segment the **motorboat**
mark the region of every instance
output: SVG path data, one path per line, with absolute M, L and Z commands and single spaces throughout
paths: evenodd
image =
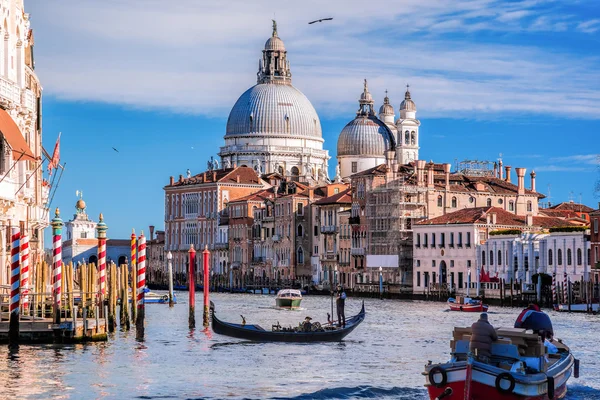
M 339 327 L 333 324 L 321 324 L 317 322 L 307 324 L 301 323 L 296 327 L 285 327 L 278 324 L 272 325 L 271 330 L 267 330 L 256 324 L 246 324 L 244 318 L 241 324 L 230 323 L 221 320 L 217 317 L 214 305 L 212 301 L 210 306 L 212 313 L 212 328 L 215 333 L 237 338 L 255 341 L 270 342 L 324 342 L 341 341 L 359 325 L 365 318 L 364 301 L 361 310 L 358 314 L 346 320 L 346 325 L 343 327 Z
M 280 308 L 284 308 L 291 309 L 299 308 L 302 300 L 302 294 L 300 290 L 292 289 L 282 289 L 277 293 L 276 300 L 276 306 Z
M 567 304 L 558 304 L 554 306 L 554 311 L 567 312 L 575 312 L 582 313 L 591 312 L 598 313 L 600 310 L 600 304 L 598 303 L 587 304 L 583 303 L 579 303 L 577 304 L 571 304 L 570 306 Z
M 168 293 L 162 293 L 162 294 L 150 291 L 148 288 L 145 288 L 144 301 L 145 304 L 151 304 L 155 303 L 162 304 L 168 304 L 169 302 L 169 297 Z M 173 302 L 177 304 L 177 301 L 175 293 L 173 293 Z
M 478 357 L 469 352 L 469 345 L 471 334 L 471 328 L 454 327 L 451 343 L 451 357 L 449 362 L 437 364 L 427 363 L 423 374 L 426 378 L 425 384 L 431 400 L 440 399 L 530 400 L 555 399 L 563 398 L 567 390 L 567 381 L 573 375 L 578 378 L 579 370 L 579 361 L 575 359 L 570 350 L 560 339 L 542 341 L 542 337 L 530 330 L 515 328 L 497 328 L 498 340 L 493 343 L 490 358 Z
M 456 298 L 448 298 L 448 305 L 451 311 L 474 312 L 486 312 L 488 309 L 488 305 L 483 304 L 482 300 L 473 299 L 469 297 L 464 297 L 460 296 Z

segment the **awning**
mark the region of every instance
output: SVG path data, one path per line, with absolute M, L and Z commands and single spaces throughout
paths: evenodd
M 15 161 L 19 159 L 23 160 L 27 159 L 35 162 L 36 158 L 26 142 L 18 127 L 10 115 L 4 110 L 0 108 L 0 132 L 11 147 L 13 152 L 13 158 Z

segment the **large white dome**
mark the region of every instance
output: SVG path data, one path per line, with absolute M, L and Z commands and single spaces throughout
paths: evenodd
M 240 135 L 295 136 L 305 136 L 322 138 L 322 132 L 319 118 L 313 106 L 304 94 L 290 84 L 264 83 L 255 85 L 242 94 L 233 107 L 229 116 L 226 129 L 226 136 Z

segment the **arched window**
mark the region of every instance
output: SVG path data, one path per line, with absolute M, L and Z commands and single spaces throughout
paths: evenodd
M 298 203 L 297 206 L 297 214 L 301 216 L 302 214 L 303 216 L 303 205 L 302 203 Z
M 292 167 L 291 171 L 291 175 L 294 177 L 300 176 L 299 175 L 299 170 L 296 166 Z
M 527 211 L 532 211 L 532 203 L 533 202 L 529 201 L 527 203 Z
M 497 255 L 497 264 L 500 265 L 502 264 L 502 254 L 501 250 L 498 250 Z
M 297 230 L 297 235 L 298 237 L 302 237 L 303 235 L 303 227 L 302 225 L 298 225 Z
M 416 136 L 415 131 L 412 131 L 411 134 L 411 145 L 415 145 L 416 143 Z
M 278 173 L 283 176 L 284 174 L 284 170 L 282 166 L 279 166 L 278 169 Z
M 577 265 L 582 265 L 582 252 L 581 248 L 578 248 L 577 251 Z
M 509 208 L 508 206 L 509 211 L 514 211 L 514 201 L 510 200 L 512 201 L 509 201 Z
M 489 264 L 490 266 L 493 265 L 493 252 L 491 249 L 489 252 Z
M 570 266 L 572 265 L 572 251 L 571 249 L 567 249 L 567 265 Z
M 457 199 L 456 197 L 452 197 L 451 204 L 452 208 L 456 208 L 457 206 Z
M 481 256 L 481 258 L 482 266 L 486 265 L 486 256 L 485 251 L 482 251 Z
M 410 134 L 408 130 L 406 131 L 405 132 L 405 143 L 407 146 L 410 142 Z
M 441 195 L 439 195 L 437 201 L 437 205 L 438 207 L 442 207 L 443 205 L 443 199 Z
M 304 253 L 302 248 L 300 246 L 297 251 L 297 261 L 299 264 L 303 264 L 304 262 Z
M 487 206 L 490 207 L 492 206 L 492 200 L 493 199 L 489 198 L 487 200 Z
M 559 266 L 562 265 L 562 249 L 558 249 L 557 252 L 557 263 Z

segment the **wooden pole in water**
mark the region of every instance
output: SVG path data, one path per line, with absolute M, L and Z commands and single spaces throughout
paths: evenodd
M 210 253 L 206 244 L 203 253 L 203 274 L 204 280 L 203 278 L 204 283 L 203 288 L 204 306 L 203 319 L 203 325 L 206 329 L 209 325 L 209 298 L 210 284 L 209 280 L 210 276 L 209 271 L 209 261 Z
M 9 311 L 10 315 L 9 320 L 9 347 L 18 347 L 20 334 L 19 329 L 19 313 L 20 291 L 20 259 L 19 255 L 20 249 L 20 243 L 21 237 L 19 228 L 12 228 L 12 232 L 11 239 L 12 243 L 11 252 L 11 277 L 10 281 L 11 285 L 10 296 Z
M 196 252 L 192 243 L 188 252 L 189 254 L 188 282 L 189 298 L 189 319 L 188 317 L 189 325 L 189 329 L 195 329 L 195 283 L 194 279 L 195 263 L 195 256 Z
M 137 319 L 137 297 L 135 287 L 136 289 L 137 275 L 137 237 L 134 230 L 132 230 L 131 241 L 131 251 L 130 255 L 131 259 L 131 281 L 131 316 L 134 323 Z M 126 305 L 130 305 L 127 301 Z
M 136 327 L 136 338 L 139 342 L 144 339 L 144 323 L 145 313 L 144 300 L 146 256 L 146 239 L 142 231 L 139 237 L 138 253 L 139 261 L 138 259 L 137 278 L 137 304 Z
M 169 307 L 173 307 L 174 303 L 173 286 L 173 278 L 172 257 L 172 253 L 169 251 L 167 254 L 168 271 L 169 303 Z
M 567 283 L 567 293 L 568 309 L 570 313 L 571 311 L 571 303 L 572 291 L 572 287 L 570 279 L 569 279 Z
M 106 224 L 103 219 L 103 215 L 101 212 L 99 216 L 99 221 L 96 227 L 98 242 L 98 253 L 99 297 L 99 301 L 101 305 L 100 309 L 104 311 L 103 303 L 106 296 L 106 236 L 106 232 L 108 228 Z M 107 315 L 102 315 L 106 318 L 107 318 Z
M 513 278 L 511 278 L 510 287 L 510 306 L 513 307 L 513 294 L 514 282 Z
M 500 306 L 502 307 L 504 306 L 505 288 L 505 281 L 503 277 L 500 282 Z
M 53 289 L 54 311 L 54 323 L 59 325 L 61 321 L 60 308 L 61 301 L 62 269 L 62 230 L 63 224 L 58 207 L 55 211 L 55 216 L 52 221 L 51 224 L 53 231 L 53 270 L 52 274 L 53 278 Z
M 114 332 L 115 328 L 115 316 L 114 312 L 115 310 L 114 306 L 116 278 L 116 271 L 114 263 L 110 263 L 107 276 L 108 286 L 108 312 L 106 316 L 108 325 L 108 332 Z
M 130 326 L 130 322 L 128 309 L 129 305 L 128 290 L 128 265 L 121 265 L 121 291 L 120 295 L 121 299 L 120 319 L 121 327 L 125 330 L 129 330 Z

